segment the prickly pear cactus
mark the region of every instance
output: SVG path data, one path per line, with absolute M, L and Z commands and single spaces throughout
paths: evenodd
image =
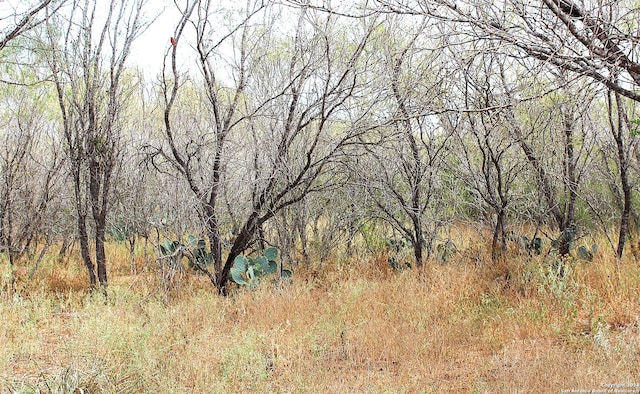
M 213 263 L 213 255 L 211 252 L 207 252 L 206 247 L 206 241 L 203 239 L 197 239 L 193 236 L 191 234 L 188 238 L 188 242 L 191 255 L 189 259 L 189 265 L 191 268 L 198 269 L 209 266 Z
M 173 267 L 177 267 L 180 261 L 183 256 L 179 249 L 182 248 L 182 244 L 178 241 L 171 241 L 165 238 L 163 243 L 158 246 L 160 251 L 161 255 L 166 258 L 169 265 Z
M 177 240 L 172 241 L 166 238 L 159 246 L 158 245 L 161 255 L 168 259 L 168 262 L 173 266 L 177 266 L 181 262 L 183 258 L 187 258 L 187 264 L 190 268 L 198 270 L 202 269 L 213 263 L 213 257 L 212 253 L 208 252 L 206 248 L 206 241 L 203 239 L 197 239 L 190 234 L 187 238 L 187 243 L 184 244 Z
M 278 266 L 276 260 L 278 257 L 278 249 L 274 247 L 270 247 L 265 250 L 263 255 L 251 257 L 242 256 L 237 256 L 230 271 L 230 280 L 240 285 L 248 286 L 252 287 L 257 285 L 263 276 L 273 274 L 277 272 Z M 281 277 L 291 277 L 291 270 L 282 270 Z

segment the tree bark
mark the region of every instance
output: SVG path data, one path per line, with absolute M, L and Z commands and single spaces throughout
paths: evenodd
M 626 152 L 625 139 L 623 133 L 626 125 L 629 131 L 628 125 L 629 121 L 626 117 L 626 113 L 624 109 L 624 104 L 620 94 L 614 92 L 617 112 L 617 128 L 611 121 L 611 129 L 616 143 L 619 169 L 619 173 L 622 190 L 622 208 L 616 253 L 618 259 L 622 258 L 626 241 L 628 235 L 632 200 L 632 186 L 630 183 L 628 174 L 629 160 Z M 611 120 L 612 118 L 611 98 L 609 94 L 609 114 Z

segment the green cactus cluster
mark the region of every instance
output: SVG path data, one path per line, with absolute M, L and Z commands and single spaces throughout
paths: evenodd
M 410 269 L 412 267 L 410 262 L 400 262 L 396 259 L 392 257 L 391 257 L 387 259 L 388 263 L 390 266 L 394 271 L 401 271 L 406 269 Z
M 544 243 L 541 237 L 536 236 L 530 240 L 527 236 L 522 235 L 517 238 L 517 243 L 522 249 L 526 250 L 529 254 L 534 253 L 537 255 L 542 255 L 542 250 Z
M 181 251 L 182 245 L 179 241 L 171 241 L 165 238 L 163 243 L 158 246 L 162 256 L 167 259 L 170 266 L 177 266 L 181 260 L 183 256 Z
M 196 239 L 194 236 L 190 235 L 187 238 L 189 248 L 188 263 L 191 268 L 198 269 L 211 265 L 214 261 L 214 257 L 212 253 L 206 250 L 206 241 L 203 239 Z
M 552 245 L 555 249 L 559 246 L 560 242 L 568 242 L 570 250 L 576 250 L 571 255 L 580 260 L 591 262 L 594 256 L 598 251 L 598 245 L 594 243 L 589 247 L 582 245 L 576 248 L 575 249 L 574 241 L 576 240 L 577 228 L 576 224 L 571 224 L 563 232 L 557 240 L 552 241 Z
M 385 240 L 385 244 L 388 250 L 393 251 L 397 254 L 401 252 L 404 249 L 409 246 L 407 242 L 403 239 L 398 239 L 400 240 L 393 238 L 395 239 L 387 239 Z
M 169 265 L 176 266 L 186 257 L 188 267 L 198 270 L 202 270 L 203 268 L 207 267 L 213 263 L 213 257 L 212 253 L 207 251 L 206 246 L 206 241 L 203 239 L 198 239 L 190 234 L 187 238 L 187 243 L 184 244 L 176 240 L 172 241 L 165 238 L 163 243 L 158 246 L 163 257 L 168 259 Z
M 574 243 L 577 233 L 577 228 L 576 224 L 572 223 L 563 230 L 559 237 L 551 242 L 552 248 L 556 249 L 560 248 L 561 245 L 565 244 L 569 244 L 569 249 L 573 249 Z
M 206 241 L 189 235 L 186 244 L 176 240 L 172 241 L 165 238 L 163 242 L 158 246 L 161 254 L 171 267 L 182 267 L 182 262 L 186 259 L 187 266 L 197 271 L 203 271 L 214 262 L 214 255 L 207 250 Z M 277 259 L 279 254 L 278 248 L 270 247 L 265 250 L 263 254 L 258 256 L 248 257 L 242 255 L 238 256 L 234 259 L 234 263 L 230 270 L 229 279 L 233 282 L 237 284 L 251 287 L 257 285 L 262 277 L 268 275 L 276 273 L 278 269 Z M 289 278 L 293 275 L 289 269 L 282 269 L 279 275 L 283 278 Z
M 237 284 L 250 287 L 256 286 L 262 277 L 268 275 L 276 273 L 278 268 L 276 260 L 279 253 L 277 248 L 270 247 L 265 250 L 263 255 L 248 257 L 242 255 L 235 257 L 233 266 L 230 270 L 229 279 Z M 286 278 L 292 276 L 292 271 L 284 269 L 281 272 L 281 277 Z
M 580 260 L 587 261 L 592 261 L 594 256 L 598 250 L 598 244 L 593 244 L 589 247 L 582 245 L 578 247 L 575 247 L 575 243 L 577 232 L 577 227 L 575 224 L 571 224 L 559 235 L 557 239 L 552 239 L 550 247 L 546 254 L 556 254 L 563 243 L 569 246 L 570 255 Z M 527 236 L 514 234 L 511 239 L 515 241 L 520 248 L 530 253 L 528 254 L 534 253 L 541 256 L 544 245 L 542 238 L 534 236 L 531 240 Z

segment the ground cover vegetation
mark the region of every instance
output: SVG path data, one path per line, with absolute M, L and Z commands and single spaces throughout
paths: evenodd
M 638 110 L 640 75 L 637 29 L 640 11 L 634 1 L 382 1 L 349 2 L 251 1 L 236 5 L 204 0 L 179 0 L 164 11 L 176 16 L 164 40 L 164 64 L 154 73 L 135 67 L 135 44 L 161 10 L 149 0 L 43 0 L 5 8 L 0 29 L 0 327 L 0 389 L 19 393 L 116 392 L 554 392 L 566 389 L 638 389 L 640 338 L 640 280 Z

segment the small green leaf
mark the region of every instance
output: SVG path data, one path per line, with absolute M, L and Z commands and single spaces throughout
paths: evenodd
M 535 237 L 533 241 L 533 248 L 539 256 L 541 254 L 543 245 L 543 240 L 539 237 Z
M 577 250 L 578 257 L 582 260 L 588 261 L 592 261 L 593 257 L 593 254 L 584 246 L 580 246 Z
M 286 278 L 291 278 L 292 276 L 292 271 L 287 269 L 283 269 L 281 273 L 281 277 Z

